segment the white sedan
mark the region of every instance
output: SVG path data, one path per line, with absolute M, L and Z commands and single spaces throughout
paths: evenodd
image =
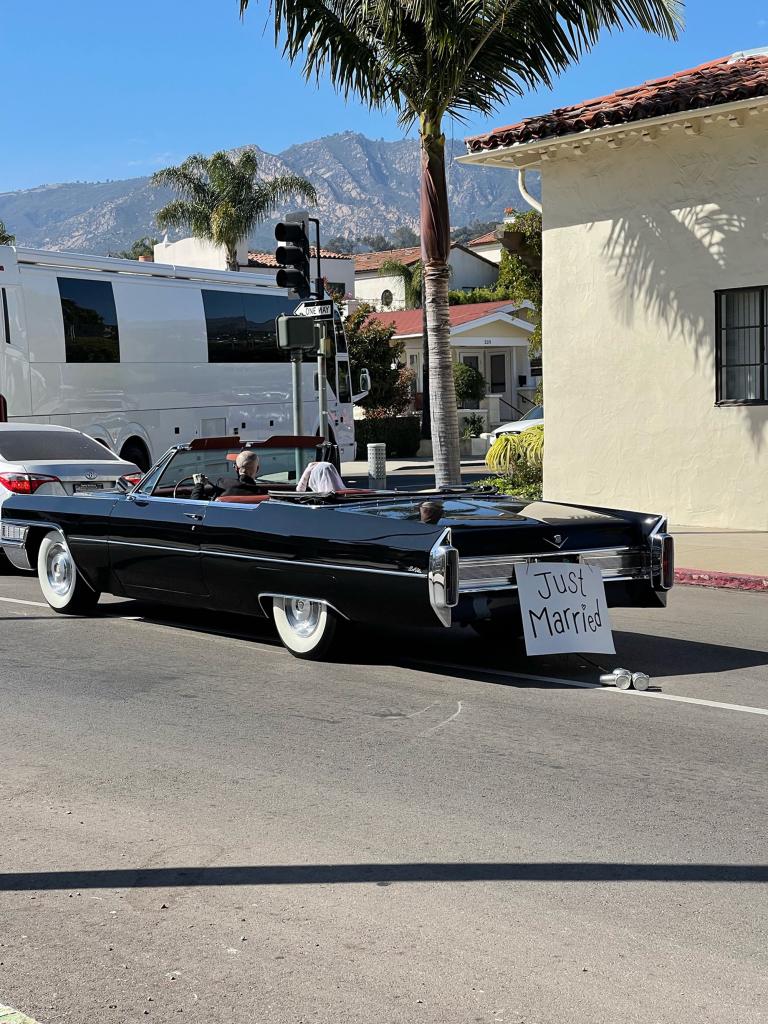
M 520 433 L 534 426 L 543 426 L 544 421 L 543 414 L 543 405 L 538 405 L 533 408 L 520 419 L 502 424 L 496 428 L 491 432 L 480 435 L 488 439 L 490 445 L 499 437 L 506 434 Z
M 11 494 L 69 494 L 115 488 L 118 479 L 124 476 L 138 480 L 142 474 L 136 465 L 122 459 L 105 446 L 78 430 L 61 426 L 20 422 L 16 423 L 0 423 L 0 512 L 5 501 Z

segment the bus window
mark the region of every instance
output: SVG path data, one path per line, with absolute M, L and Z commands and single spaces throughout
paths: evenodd
M 296 302 L 281 295 L 254 294 L 201 289 L 205 313 L 209 362 L 282 362 L 290 355 L 277 348 L 275 319 L 281 313 L 292 313 Z
M 345 404 L 351 403 L 352 399 L 350 383 L 350 374 L 349 363 L 347 359 L 340 359 L 338 362 L 338 399 L 340 403 Z
M 4 288 L 0 290 L 0 296 L 2 307 L 2 320 L 5 339 L 7 344 L 11 344 L 10 325 L 6 292 Z
M 67 363 L 120 362 L 118 323 L 112 286 L 110 282 L 57 277 L 64 324 L 66 359 Z

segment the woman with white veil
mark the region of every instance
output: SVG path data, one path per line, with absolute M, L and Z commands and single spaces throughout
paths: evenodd
M 346 486 L 335 467 L 330 462 L 312 462 L 305 470 L 296 488 L 297 492 L 304 492 L 308 490 L 317 493 L 329 493 L 346 490 Z

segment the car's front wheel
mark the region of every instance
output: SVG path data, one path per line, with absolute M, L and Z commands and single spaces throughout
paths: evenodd
M 91 612 L 98 601 L 100 595 L 89 587 L 78 573 L 68 545 L 63 536 L 56 531 L 51 531 L 43 539 L 39 549 L 37 562 L 39 583 L 45 600 L 56 611 L 62 613 L 77 614 Z
M 320 660 L 329 652 L 334 639 L 338 622 L 336 613 L 322 602 L 303 598 L 291 597 L 274 597 L 272 606 L 274 622 L 280 639 L 289 652 L 298 658 Z

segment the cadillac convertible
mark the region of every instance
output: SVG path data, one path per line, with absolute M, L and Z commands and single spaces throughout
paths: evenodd
M 148 601 L 272 618 L 282 643 L 296 657 L 321 659 L 328 651 L 340 622 L 393 626 L 469 625 L 482 635 L 521 633 L 516 571 L 523 564 L 557 562 L 600 567 L 608 606 L 663 606 L 674 578 L 672 542 L 662 516 L 550 502 L 529 502 L 513 496 L 458 489 L 440 491 L 296 490 L 309 464 L 317 459 L 317 437 L 274 438 L 249 442 L 227 437 L 198 439 L 171 449 L 134 485 L 125 482 L 124 489 L 68 495 L 12 495 L 3 506 L 0 543 L 16 567 L 37 572 L 45 600 L 59 613 L 92 612 L 102 592 Z M 249 494 L 226 494 L 237 478 L 236 457 L 245 449 L 259 455 Z

